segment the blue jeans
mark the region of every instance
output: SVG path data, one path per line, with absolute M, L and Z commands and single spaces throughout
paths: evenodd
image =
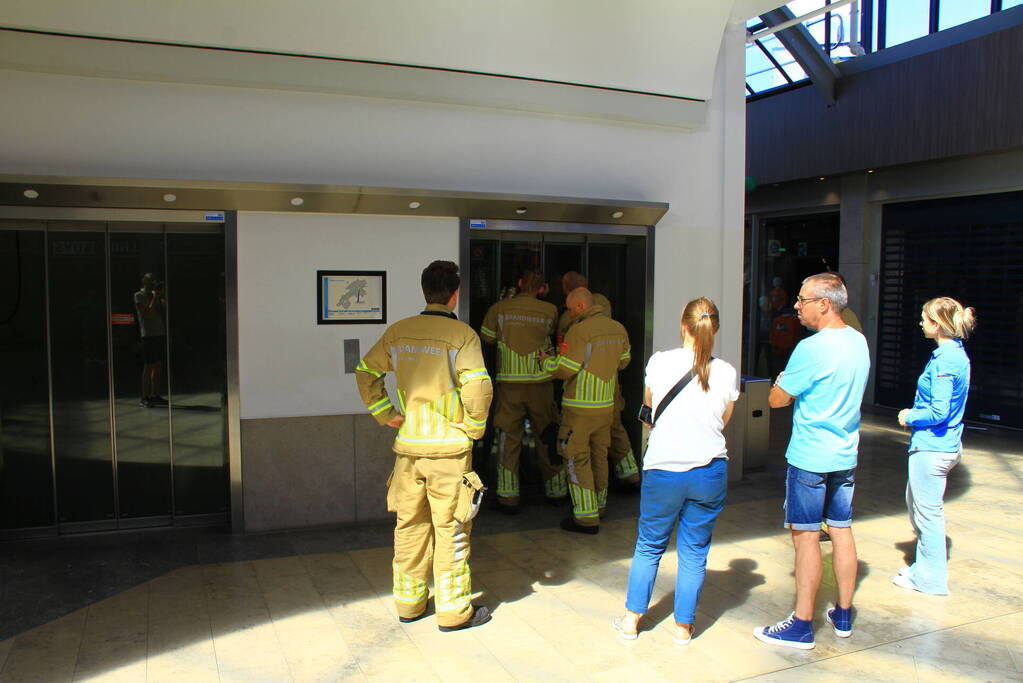
M 821 473 L 801 469 L 790 464 L 787 468 L 785 510 L 785 527 L 791 530 L 820 530 L 822 521 L 833 527 L 851 527 L 853 510 L 852 503 L 855 487 L 855 469 Z
M 642 486 L 638 537 L 629 575 L 626 609 L 642 615 L 647 612 L 660 560 L 668 545 L 674 526 L 678 523 L 677 542 L 678 566 L 674 603 L 674 618 L 677 623 L 691 624 L 695 621 L 696 606 L 704 583 L 706 559 L 714 526 L 723 506 L 727 488 L 727 464 L 725 459 L 717 458 L 706 465 L 682 473 L 653 469 L 645 471 Z
M 918 451 L 910 454 L 908 464 L 908 479 L 906 498 L 912 523 L 918 535 L 915 563 L 910 567 L 910 577 L 917 588 L 923 593 L 948 594 L 946 540 L 943 501 L 947 475 L 960 461 L 960 453 Z

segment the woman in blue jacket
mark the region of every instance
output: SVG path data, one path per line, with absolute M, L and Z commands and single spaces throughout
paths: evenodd
M 918 381 L 913 408 L 900 411 L 898 415 L 899 424 L 913 429 L 909 447 L 907 503 L 912 522 L 918 536 L 915 563 L 899 571 L 891 580 L 898 586 L 929 594 L 944 595 L 948 594 L 946 541 L 943 503 L 947 474 L 960 462 L 961 452 L 962 422 L 970 384 L 970 361 L 962 344 L 975 327 L 975 311 L 948 297 L 939 297 L 924 303 L 920 324 L 925 337 L 935 340 L 937 345 Z

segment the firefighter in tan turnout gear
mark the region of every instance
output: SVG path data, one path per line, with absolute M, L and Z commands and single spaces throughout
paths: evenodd
M 632 448 L 631 440 L 621 420 L 621 412 L 626 407 L 620 384 L 616 382 L 615 406 L 612 417 L 611 436 L 611 444 L 608 452 L 610 466 L 619 482 L 637 491 L 640 484 L 639 469 Z M 570 271 L 562 276 L 562 287 L 567 297 L 575 288 L 588 286 L 586 276 L 574 271 Z M 569 328 L 576 320 L 567 308 L 558 319 L 558 335 L 559 343 L 563 340 Z M 593 293 L 594 304 L 601 307 L 603 315 L 612 316 L 611 302 L 604 296 L 598 293 Z
M 562 520 L 561 529 L 593 534 L 599 531 L 600 512 L 606 505 L 608 481 L 608 451 L 618 372 L 630 362 L 630 349 L 627 332 L 621 324 L 602 314 L 603 308 L 593 304 L 593 295 L 585 287 L 578 287 L 568 296 L 567 304 L 575 321 L 569 328 L 558 355 L 543 358 L 544 368 L 555 377 L 566 380 L 562 403 L 562 420 L 558 441 L 565 463 L 569 490 L 573 506 L 573 517 Z
M 509 514 L 517 512 L 519 503 L 519 466 L 525 419 L 528 415 L 534 438 L 537 460 L 544 482 L 545 495 L 550 501 L 561 501 L 567 494 L 564 470 L 550 462 L 547 445 L 542 442 L 541 436 L 549 425 L 557 421 L 551 376 L 541 365 L 537 358 L 538 351 L 550 349 L 550 338 L 557 320 L 557 308 L 552 304 L 536 298 L 546 291 L 546 284 L 542 272 L 529 269 L 518 281 L 519 295 L 498 302 L 489 308 L 480 329 L 482 342 L 498 344 L 497 394 L 494 421 L 498 460 L 497 498 L 500 510 Z
M 484 365 L 479 338 L 469 326 L 457 320 L 452 312 L 457 303 L 460 280 L 456 263 L 436 260 L 422 272 L 422 290 L 428 305 L 422 313 L 391 325 L 357 366 L 356 378 L 362 399 L 379 424 L 398 428 L 393 447 L 396 457 L 387 492 L 388 509 L 397 513 L 393 567 L 393 595 L 401 622 L 413 621 L 426 614 L 428 594 L 427 581 L 433 573 L 437 622 L 441 631 L 453 631 L 483 624 L 491 619 L 487 606 L 473 607 L 469 560 L 471 522 L 483 498 L 483 485 L 471 468 L 471 451 L 474 439 L 482 437 L 492 396 L 492 383 Z M 387 371 L 396 373 L 397 406 L 387 393 L 384 378 Z

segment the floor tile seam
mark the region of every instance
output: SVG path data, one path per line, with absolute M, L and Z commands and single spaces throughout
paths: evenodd
M 78 673 L 79 662 L 81 658 L 82 650 L 86 629 L 88 625 L 89 616 L 88 609 L 86 609 L 82 626 L 79 633 L 78 643 L 75 652 L 75 656 L 72 669 L 71 681 L 75 681 Z
M 915 634 L 897 639 L 879 643 L 854 650 L 824 657 L 811 661 L 757 674 L 738 681 L 748 681 L 769 674 L 792 670 L 817 664 L 827 661 L 852 655 L 858 654 L 879 648 L 907 641 L 911 639 L 934 634 L 1009 616 L 1023 613 L 1023 610 L 1015 610 L 1000 615 L 996 615 L 929 631 Z M 916 655 L 907 655 L 914 659 L 914 669 L 916 672 Z M 919 681 L 919 671 L 917 677 Z

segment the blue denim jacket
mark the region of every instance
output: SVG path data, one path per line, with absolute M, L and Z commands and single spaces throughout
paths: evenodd
M 923 372 L 919 378 L 913 408 L 906 416 L 905 422 L 913 428 L 909 451 L 958 452 L 961 448 L 962 422 L 970 384 L 970 361 L 959 339 L 938 346 L 933 352 Z

